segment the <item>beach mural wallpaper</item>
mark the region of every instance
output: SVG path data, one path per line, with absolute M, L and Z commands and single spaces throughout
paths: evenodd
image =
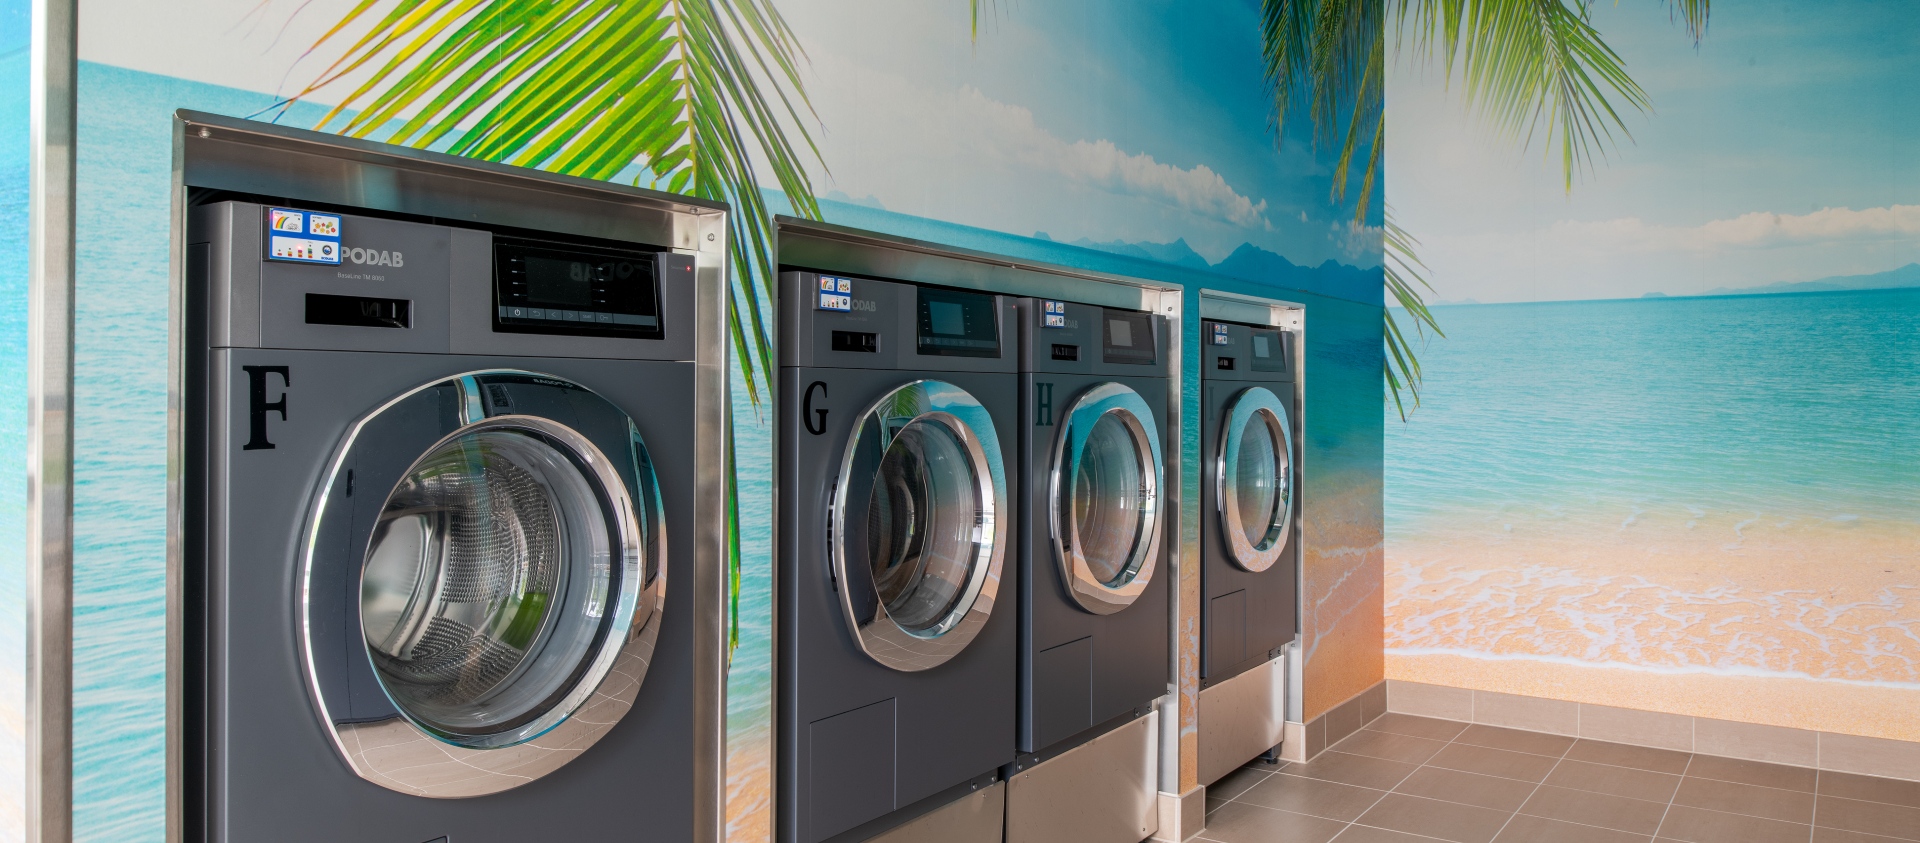
M 1767 1 L 1717 5 L 1697 49 L 1667 13 L 1648 4 L 1592 4 L 1591 20 L 1644 88 L 1652 107 L 1625 120 L 1632 133 L 1567 189 L 1559 161 L 1491 136 L 1430 69 L 1403 64 L 1389 80 L 1389 200 L 1430 270 L 1444 336 L 1424 345 L 1425 392 L 1409 423 L 1387 423 L 1387 676 L 1391 678 L 1872 737 L 1920 740 L 1920 252 L 1920 37 L 1910 2 L 1811 4 Z
M 24 550 L 25 546 L 27 331 L 27 256 L 29 7 L 26 0 L 0 0 L 0 396 L 8 396 L 0 405 L 0 840 L 18 836 L 23 820 L 25 744 L 25 665 L 26 639 Z
M 729 687 L 730 838 L 766 841 L 771 686 L 769 413 L 765 213 L 787 213 L 1032 260 L 1180 283 L 1189 290 L 1185 330 L 1197 332 L 1197 291 L 1203 287 L 1282 298 L 1307 305 L 1308 418 L 1303 506 L 1307 547 L 1306 716 L 1312 718 L 1381 678 L 1381 203 L 1357 216 L 1355 193 L 1336 191 L 1334 154 L 1313 140 L 1303 115 L 1276 128 L 1255 0 L 1221 0 L 1200 13 L 1174 0 L 1081 0 L 1051 4 L 899 3 L 880 0 L 708 0 L 635 4 L 320 0 L 81 0 L 78 324 L 76 411 L 75 825 L 77 840 L 156 841 L 163 839 L 163 771 L 167 289 L 171 113 L 187 108 L 366 136 L 728 200 L 742 213 L 734 283 L 734 430 L 739 508 L 738 632 Z M 534 25 L 568 30 L 575 40 L 557 44 L 527 37 Z M 20 556 L 8 553 L 0 586 L 20 579 Z M 19 838 L 20 827 L 0 816 L 0 840 Z M 0 46 L 0 71 L 20 60 Z M 1182 481 L 1197 501 L 1196 469 Z

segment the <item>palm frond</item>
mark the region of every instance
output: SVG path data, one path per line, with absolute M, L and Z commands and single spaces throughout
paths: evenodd
M 1428 331 L 1444 339 L 1445 334 L 1425 302 L 1421 289 L 1431 294 L 1432 288 L 1425 276 L 1429 270 L 1417 255 L 1418 240 L 1397 225 L 1389 208 L 1385 216 L 1383 273 L 1387 290 L 1399 306 L 1406 311 L 1417 336 L 1424 341 Z M 1409 394 L 1414 408 L 1419 406 L 1423 372 L 1414 350 L 1390 307 L 1384 310 L 1385 359 L 1383 364 L 1390 395 L 1402 420 L 1407 420 L 1410 410 L 1400 394 L 1403 389 Z
M 1331 196 L 1343 201 L 1354 181 L 1353 157 L 1363 145 L 1368 149 L 1355 203 L 1355 223 L 1365 223 L 1379 175 L 1384 139 L 1384 60 L 1388 1 L 1398 39 L 1409 40 L 1415 59 L 1437 60 L 1450 85 L 1457 70 L 1468 105 L 1525 148 L 1537 138 L 1550 150 L 1557 145 L 1566 190 L 1619 137 L 1632 138 L 1615 100 L 1640 111 L 1649 110 L 1650 101 L 1588 19 L 1591 0 L 1261 0 L 1263 55 L 1273 98 L 1275 135 L 1282 138 L 1289 117 L 1305 103 L 1315 144 L 1337 147 Z M 1416 253 L 1417 241 L 1387 220 L 1383 272 L 1387 293 L 1408 312 L 1418 336 L 1442 335 L 1420 291 L 1432 292 Z M 1389 310 L 1384 327 L 1386 385 L 1403 421 L 1409 411 L 1402 389 L 1418 407 L 1421 370 L 1414 350 Z M 1670 0 L 1670 13 L 1698 44 L 1707 28 L 1711 0 Z
M 773 383 L 770 331 L 763 312 L 775 276 L 771 212 L 759 189 L 754 163 L 758 158 L 801 216 L 819 218 L 804 160 L 821 160 L 804 118 L 813 117 L 798 71 L 805 54 L 770 0 L 580 0 L 361 0 L 309 52 L 330 48 L 354 23 L 372 18 L 370 29 L 340 50 L 311 83 L 279 105 L 284 107 L 357 74 L 365 76 L 324 118 L 319 126 L 359 138 L 386 131 L 391 142 L 597 179 L 611 179 L 639 164 L 653 187 L 724 201 L 733 208 L 732 258 L 737 274 L 732 287 L 729 339 L 741 365 L 739 373 L 755 405 L 764 400 Z
M 756 178 L 756 153 L 800 216 L 820 218 L 802 156 L 821 161 L 802 114 L 813 117 L 798 71 L 804 52 L 770 0 L 578 0 L 362 0 L 308 52 L 327 47 L 355 22 L 378 14 L 369 31 L 341 51 L 309 85 L 279 105 L 283 108 L 366 68 L 366 78 L 326 114 L 319 127 L 362 138 L 389 129 L 388 141 L 595 179 L 613 179 L 638 164 L 654 187 L 726 202 L 731 207 L 729 339 L 742 381 L 756 407 L 772 395 L 774 359 L 764 308 L 776 276 L 772 219 Z M 729 655 L 738 644 L 741 564 L 739 500 L 733 469 L 735 433 L 730 412 L 725 427 L 730 611 Z

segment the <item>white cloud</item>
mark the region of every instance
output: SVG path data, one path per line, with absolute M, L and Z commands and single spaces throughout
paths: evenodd
M 1272 230 L 1265 216 L 1267 201 L 1254 201 L 1238 192 L 1204 163 L 1185 169 L 1162 163 L 1146 153 L 1127 153 L 1108 140 L 1067 142 L 1037 125 L 1031 110 L 991 99 L 971 86 L 963 86 L 954 96 L 935 98 L 934 107 L 948 107 L 952 118 L 972 127 L 980 143 L 1033 167 L 1054 171 L 1071 179 L 1113 193 L 1141 196 L 1189 213 L 1246 228 Z
M 1635 217 L 1592 222 L 1564 221 L 1554 222 L 1544 234 L 1549 240 L 1568 245 L 1581 244 L 1583 249 L 1628 250 L 1639 252 L 1685 252 L 1726 249 L 1760 249 L 1843 242 L 1920 239 L 1920 205 L 1895 205 L 1869 209 L 1827 208 L 1801 215 L 1755 212 L 1688 227 L 1650 225 Z
M 807 82 L 819 120 L 815 135 L 827 167 L 814 178 L 816 192 L 838 189 L 855 196 L 871 195 L 898 212 L 1020 234 L 1042 231 L 1059 240 L 1167 242 L 1181 237 L 1208 261 L 1219 261 L 1246 241 L 1297 257 L 1282 245 L 1305 240 L 1316 244 L 1315 255 L 1325 255 L 1324 222 L 1294 223 L 1291 208 L 1281 220 L 1283 232 L 1268 218 L 1269 203 L 1242 192 L 1206 163 L 1175 164 L 1160 160 L 1153 152 L 1127 149 L 1111 138 L 1063 138 L 1032 109 L 994 98 L 967 79 L 915 78 L 875 67 L 860 59 L 809 43 L 813 79 Z
M 1348 263 L 1364 266 L 1377 259 L 1383 247 L 1384 228 L 1376 226 L 1368 226 L 1349 220 L 1329 223 L 1328 239 Z

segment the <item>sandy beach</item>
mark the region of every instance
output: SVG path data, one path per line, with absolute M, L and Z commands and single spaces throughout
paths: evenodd
M 1533 517 L 1508 524 L 1498 517 L 1390 542 L 1387 557 L 1387 676 L 1393 678 L 1674 713 L 1906 740 L 1920 737 L 1920 524 L 1890 520 L 1777 516 L 1675 507 L 1656 511 L 1630 509 L 1616 520 Z

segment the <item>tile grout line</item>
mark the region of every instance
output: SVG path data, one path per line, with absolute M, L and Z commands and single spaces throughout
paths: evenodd
M 1360 826 L 1358 821 L 1385 799 L 1387 795 L 1392 795 L 1400 785 L 1423 769 L 1429 766 L 1425 761 L 1415 765 L 1415 769 L 1404 776 L 1383 792 L 1382 796 L 1377 799 L 1351 821 L 1347 822 L 1347 827 L 1336 836 L 1335 841 L 1341 835 L 1343 835 L 1354 827 L 1379 828 L 1372 826 Z M 1464 725 L 1456 734 L 1442 745 L 1441 749 L 1436 751 L 1434 755 L 1437 755 L 1447 747 L 1453 745 L 1456 741 L 1459 734 L 1464 734 L 1466 728 Z M 1414 834 L 1417 836 L 1429 839 L 1439 839 L 1437 838 L 1430 838 L 1425 835 L 1420 835 Z M 1406 737 L 1418 737 L 1416 736 L 1403 736 Z M 1398 830 L 1387 829 L 1390 831 L 1396 831 Z M 1437 769 L 1446 769 L 1444 768 L 1434 768 Z M 1433 756 L 1429 756 L 1429 760 Z
M 1668 804 L 1669 814 L 1671 807 L 1677 804 L 1677 788 L 1684 785 L 1685 780 L 1698 777 L 1704 781 L 1754 788 L 1766 791 L 1777 791 L 1781 793 L 1807 793 L 1816 799 L 1815 817 L 1807 823 L 1810 828 L 1810 838 L 1818 832 L 1817 812 L 1818 800 L 1823 794 L 1819 792 L 1824 780 L 1824 773 L 1828 771 L 1817 768 L 1811 768 L 1816 774 L 1815 788 L 1810 792 L 1788 787 L 1779 787 L 1706 775 L 1694 774 L 1691 770 L 1692 762 L 1702 756 L 1714 759 L 1757 764 L 1788 769 L 1810 769 L 1794 765 L 1728 756 L 1691 752 L 1683 771 L 1675 777 L 1680 780 L 1677 784 L 1675 794 L 1670 797 Z M 1491 724 L 1480 724 L 1414 714 L 1406 712 L 1387 712 L 1401 714 L 1419 719 L 1440 721 L 1450 723 L 1460 727 L 1454 738 L 1443 741 L 1434 741 L 1441 744 L 1442 751 L 1448 746 L 1457 744 L 1461 746 L 1547 758 L 1555 758 L 1555 756 L 1466 742 L 1459 738 L 1475 725 L 1487 726 Z M 1597 761 L 1581 760 L 1581 763 L 1645 773 L 1674 776 L 1674 774 L 1643 767 L 1627 766 Z M 1457 773 L 1464 773 L 1505 779 L 1509 781 L 1524 781 L 1524 779 L 1509 779 L 1505 777 L 1465 770 L 1455 770 L 1454 768 L 1435 765 L 1430 760 L 1417 765 L 1416 770 L 1429 767 L 1438 770 Z M 1711 813 L 1790 823 L 1793 821 L 1737 811 L 1730 811 L 1708 808 L 1700 808 Z M 1378 732 L 1382 734 L 1433 741 L 1432 739 L 1418 735 L 1380 729 L 1370 729 L 1371 722 L 1355 732 L 1366 730 Z M 1916 807 L 1900 802 L 1885 802 L 1875 799 L 1863 799 L 1855 797 L 1834 797 L 1865 803 L 1887 805 L 1906 808 Z M 1572 737 L 1576 743 L 1588 739 L 1575 736 L 1561 735 L 1507 727 L 1490 727 L 1513 731 L 1562 737 Z M 1554 769 L 1549 771 L 1549 776 L 1564 760 L 1575 760 L 1569 758 L 1571 747 L 1558 757 Z M 1619 744 L 1625 746 L 1659 751 L 1678 752 L 1662 747 L 1647 747 L 1636 744 Z M 1898 782 L 1908 781 L 1883 777 L 1862 775 L 1862 778 L 1877 779 Z M 1535 784 L 1535 793 L 1544 784 L 1544 780 Z M 1436 801 L 1449 802 L 1453 801 L 1441 798 Z M 1901 838 L 1885 838 L 1890 841 L 1898 840 Z M 1599 743 L 1616 743 L 1608 741 L 1595 741 Z M 1664 815 L 1661 828 L 1664 828 Z M 1598 828 L 1605 828 L 1605 826 L 1594 826 Z M 1376 756 L 1361 756 L 1372 758 Z M 1390 761 L 1394 759 L 1379 759 Z M 1456 804 L 1470 804 L 1468 803 L 1452 803 Z M 1401 783 L 1405 781 L 1404 776 Z M 1435 757 L 1440 753 L 1436 752 Z
M 1678 790 L 1683 787 L 1690 771 L 1692 762 L 1698 754 L 1690 753 L 1687 764 L 1681 773 L 1674 792 L 1670 796 L 1667 806 L 1652 838 L 1655 842 L 1660 839 L 1660 834 L 1664 829 L 1664 825 L 1677 799 Z
M 1398 780 L 1391 786 L 1382 790 L 1382 795 L 1355 816 L 1354 820 L 1348 821 L 1343 829 L 1335 835 L 1335 840 L 1357 825 L 1359 818 L 1364 817 L 1366 813 L 1379 805 L 1387 796 L 1392 794 L 1397 787 L 1402 784 L 1415 773 L 1424 766 L 1424 762 L 1421 764 L 1415 765 L 1415 769 Z M 1374 720 L 1362 725 L 1361 729 L 1355 730 L 1357 732 L 1366 730 L 1366 726 L 1378 721 L 1378 716 Z M 1408 738 L 1414 736 L 1404 736 Z M 1391 759 L 1381 759 L 1385 761 Z M 1426 835 L 1417 835 L 1424 837 Z M 1351 738 L 1352 734 L 1347 737 Z
M 1815 771 L 1814 800 L 1813 808 L 1809 820 L 1809 843 L 1812 841 L 1817 832 L 1821 790 L 1821 777 L 1822 771 L 1816 766 Z M 1816 738 L 1816 765 L 1818 764 L 1818 742 Z
M 1511 823 L 1513 819 L 1520 815 L 1520 811 L 1535 796 L 1546 781 L 1566 758 L 1566 756 L 1580 739 L 1575 738 L 1560 755 L 1555 761 L 1554 766 L 1543 776 L 1539 782 L 1534 783 L 1534 787 L 1525 801 L 1512 812 L 1492 839 L 1497 841 L 1499 837 Z

